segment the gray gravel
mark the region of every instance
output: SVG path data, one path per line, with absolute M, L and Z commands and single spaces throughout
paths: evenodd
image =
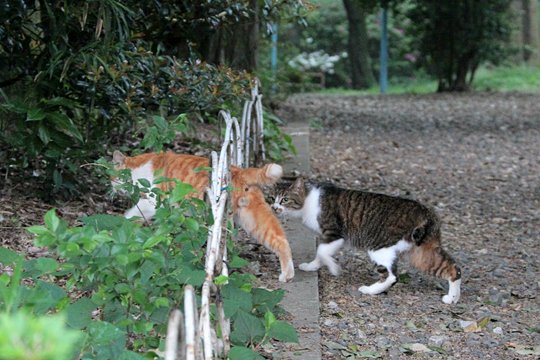
M 311 124 L 311 152 L 312 178 L 332 181 L 343 186 L 411 197 L 435 207 L 443 220 L 443 239 L 445 246 L 461 265 L 463 271 L 462 300 L 453 307 L 440 302 L 447 286 L 444 282 L 418 273 L 404 262 L 400 263 L 400 282 L 383 295 L 369 296 L 358 293 L 359 286 L 377 281 L 378 275 L 364 253 L 353 249 L 345 249 L 337 256 L 343 271 L 340 277 L 332 277 L 325 269 L 320 271 L 321 326 L 323 338 L 321 346 L 324 359 L 362 358 L 475 359 L 538 359 L 540 352 L 540 138 L 540 94 L 448 94 L 444 95 L 345 97 L 313 95 L 293 96 L 282 105 L 279 114 L 284 119 L 303 119 Z

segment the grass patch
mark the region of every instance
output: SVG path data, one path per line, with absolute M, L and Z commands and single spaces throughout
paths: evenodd
M 499 67 L 489 69 L 484 67 L 479 69 L 476 75 L 476 78 L 473 83 L 473 89 L 480 91 L 495 91 L 506 92 L 510 91 L 531 92 L 540 92 L 540 67 L 524 66 L 517 66 L 510 68 Z
M 507 92 L 511 91 L 522 92 L 540 92 L 540 67 L 524 66 L 518 66 L 514 67 L 482 67 L 477 72 L 472 86 L 474 91 L 488 91 Z M 388 94 L 424 94 L 436 92 L 437 86 L 437 81 L 423 76 L 407 79 L 389 79 Z M 378 85 L 364 90 L 357 90 L 337 88 L 322 89 L 316 93 L 330 95 L 372 95 L 381 93 Z

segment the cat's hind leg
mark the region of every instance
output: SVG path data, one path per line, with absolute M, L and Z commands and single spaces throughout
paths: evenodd
M 288 242 L 286 238 L 284 238 L 284 241 L 281 241 L 280 244 L 274 247 L 273 250 L 278 256 L 280 262 L 281 272 L 279 279 L 280 282 L 286 282 L 294 278 L 295 273 L 294 268 L 294 264 L 292 258 L 292 253 Z
M 340 268 L 333 258 L 333 255 L 342 247 L 344 243 L 344 239 L 339 239 L 333 241 L 329 243 L 322 243 L 318 246 L 317 250 L 317 254 L 315 259 L 309 263 L 303 263 L 299 265 L 299 269 L 306 271 L 317 271 L 322 265 L 326 265 L 332 275 L 336 276 L 340 273 Z
M 386 291 L 397 282 L 397 263 L 398 257 L 401 252 L 406 251 L 413 245 L 409 242 L 401 239 L 397 244 L 390 247 L 380 249 L 373 251 L 368 251 L 369 258 L 378 265 L 384 267 L 386 270 L 387 275 L 385 279 L 368 286 L 362 286 L 358 289 L 362 294 L 376 295 Z

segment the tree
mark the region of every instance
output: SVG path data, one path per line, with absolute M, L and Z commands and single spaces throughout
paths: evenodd
M 347 15 L 349 32 L 348 39 L 348 52 L 350 64 L 352 87 L 356 89 L 368 88 L 376 82 L 370 66 L 368 46 L 368 38 L 366 22 L 366 16 L 368 15 L 367 8 L 361 0 L 343 0 Z
M 520 0 L 521 10 L 521 21 L 521 34 L 523 50 L 523 60 L 532 64 L 540 64 L 540 31 L 539 26 L 537 5 L 538 1 L 536 0 Z
M 415 0 L 416 5 L 409 13 L 415 27 L 416 36 L 419 42 L 419 47 L 425 60 L 438 79 L 438 91 L 463 91 L 468 90 L 479 65 L 488 60 L 495 63 L 504 58 L 505 54 L 504 46 L 510 34 L 509 15 L 510 0 L 494 0 L 490 1 L 472 0 L 446 0 L 442 1 L 426 0 Z

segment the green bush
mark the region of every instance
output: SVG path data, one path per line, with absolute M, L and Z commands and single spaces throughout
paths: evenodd
M 35 315 L 64 312 L 68 327 L 84 331 L 85 339 L 79 350 L 86 356 L 97 359 L 119 357 L 140 358 L 134 351 L 149 353 L 161 346 L 166 330 L 168 315 L 173 308 L 182 308 L 184 284 L 192 284 L 199 294 L 204 280 L 205 244 L 212 219 L 204 201 L 186 197 L 192 190 L 191 185 L 180 183 L 166 196 L 157 188 L 149 189 L 145 182 L 141 181 L 142 188 L 127 182 L 125 186 L 135 201 L 140 194 L 156 197 L 159 207 L 151 224 L 144 226 L 139 222 L 112 215 L 98 214 L 81 219 L 82 226 L 70 227 L 51 210 L 45 216 L 43 226 L 32 226 L 27 230 L 36 235 L 36 245 L 47 247 L 59 257 L 60 261 L 49 258 L 27 260 L 7 249 L 0 249 L 0 262 L 13 270 L 11 274 L 4 272 L 0 277 L 0 311 L 11 314 L 23 309 Z M 253 276 L 236 271 L 248 262 L 240 258 L 229 239 L 228 244 L 230 276 L 217 278 L 216 282 L 221 289 L 225 313 L 232 321 L 231 340 L 234 346 L 252 348 L 272 339 L 283 341 L 298 341 L 293 326 L 274 318 L 281 310 L 278 305 L 284 295 L 283 291 L 270 291 L 253 287 Z M 57 279 L 63 279 L 64 288 L 54 284 Z M 67 293 L 80 294 L 74 302 Z M 121 176 L 131 177 L 125 170 Z
M 81 333 L 75 330 L 68 329 L 65 324 L 65 318 L 59 315 L 51 316 L 35 317 L 20 311 L 13 314 L 4 313 L 0 315 L 0 360 L 63 360 L 72 359 L 74 355 L 75 346 L 82 337 Z

